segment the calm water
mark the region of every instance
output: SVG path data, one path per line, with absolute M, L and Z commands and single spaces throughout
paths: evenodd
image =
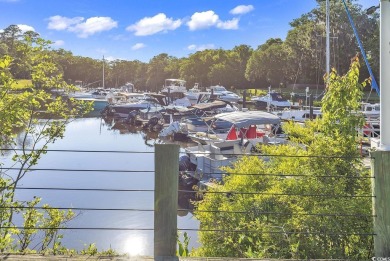
M 48 152 L 39 162 L 35 168 L 94 170 L 140 170 L 136 173 L 68 171 L 34 171 L 25 176 L 19 185 L 25 187 L 82 188 L 105 189 L 154 190 L 154 174 L 143 171 L 154 171 L 154 153 L 146 153 L 110 153 Z M 160 143 L 155 132 L 146 134 L 139 130 L 125 126 L 114 125 L 98 118 L 85 118 L 76 120 L 68 125 L 64 138 L 49 146 L 49 149 L 58 150 L 132 151 L 143 152 L 154 152 L 154 143 Z M 57 207 L 94 208 L 111 208 L 153 210 L 154 206 L 154 192 L 108 192 L 86 191 L 40 190 L 17 190 L 17 198 L 21 200 L 31 200 L 34 195 L 42 198 L 41 202 Z M 120 253 L 127 253 L 131 255 L 153 255 L 153 231 L 72 230 L 63 230 L 64 238 L 62 242 L 66 247 L 80 250 L 90 243 L 96 243 L 99 250 L 106 250 L 110 247 Z M 68 223 L 67 227 L 95 227 L 153 229 L 153 211 L 98 211 L 84 210 L 82 211 L 75 211 L 78 215 L 75 219 Z M 178 228 L 199 228 L 199 223 L 187 210 L 178 215 Z M 191 238 L 190 247 L 197 247 L 197 237 L 196 232 L 187 232 Z M 180 208 L 187 208 L 185 199 L 179 194 Z M 2 160 L 9 164 L 9 160 L 6 158 Z

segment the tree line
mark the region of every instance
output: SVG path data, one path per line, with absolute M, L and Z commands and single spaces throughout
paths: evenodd
M 218 84 L 234 89 L 257 88 L 269 86 L 279 87 L 301 83 L 322 85 L 325 71 L 325 2 L 317 0 L 317 7 L 289 23 L 291 27 L 285 39 L 277 38 L 271 38 L 254 49 L 250 46 L 244 44 L 236 46 L 232 50 L 216 49 L 209 49 L 193 53 L 187 57 L 179 58 L 163 53 L 156 55 L 148 62 L 121 60 L 106 61 L 73 55 L 71 51 L 60 49 L 48 51 L 53 57 L 62 72 L 64 79 L 70 84 L 80 81 L 91 87 L 102 86 L 102 66 L 105 65 L 105 87 L 121 87 L 127 82 L 132 82 L 139 91 L 159 91 L 167 78 L 181 78 L 187 80 L 187 86 L 192 86 L 197 83 L 204 87 Z M 349 71 L 350 59 L 360 52 L 354 34 L 343 5 L 341 1 L 331 1 L 330 8 L 330 51 L 331 67 L 335 68 L 341 74 Z M 353 18 L 375 76 L 379 76 L 379 14 L 367 15 L 360 5 L 354 0 L 348 2 L 348 7 Z M 28 79 L 30 65 L 26 64 L 25 54 L 20 48 L 21 43 L 26 35 L 30 38 L 39 38 L 39 34 L 35 32 L 22 32 L 18 26 L 11 25 L 0 32 L 0 56 L 7 54 L 16 58 L 10 70 L 16 79 Z M 361 79 L 369 77 L 366 66 L 362 64 Z

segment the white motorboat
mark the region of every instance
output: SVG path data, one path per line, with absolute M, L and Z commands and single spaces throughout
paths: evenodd
M 171 95 L 176 95 L 181 94 L 180 98 L 183 97 L 184 97 L 184 93 L 187 91 L 186 86 L 186 82 L 185 80 L 177 79 L 165 79 L 165 83 L 161 91 L 161 93 L 168 96 Z
M 277 125 L 281 122 L 280 118 L 273 114 L 261 111 L 238 111 L 236 112 L 219 114 L 214 116 L 215 119 L 223 120 L 232 123 L 232 127 L 223 140 L 219 139 L 215 141 L 210 140 L 207 144 L 198 143 L 198 145 L 193 147 L 187 147 L 185 150 L 188 156 L 190 163 L 196 166 L 196 170 L 188 173 L 198 180 L 209 179 L 222 179 L 223 171 L 219 168 L 226 166 L 230 166 L 242 155 L 250 154 L 258 143 L 269 144 L 277 144 L 286 143 L 286 139 L 283 137 L 272 136 L 270 132 L 272 128 L 266 129 L 259 129 L 258 126 L 266 126 Z M 187 171 L 182 169 L 181 171 Z
M 223 86 L 219 85 L 214 85 L 216 86 L 211 86 L 208 88 L 207 89 L 210 94 L 212 98 L 216 98 L 220 100 L 231 102 L 238 102 L 240 99 L 240 95 L 239 97 L 236 93 L 226 90 L 227 89 Z
M 182 106 L 187 107 L 192 105 L 191 101 L 184 95 L 187 91 L 186 86 L 186 82 L 185 80 L 177 79 L 165 79 L 165 83 L 161 91 L 162 94 L 166 96 L 168 100 L 167 104 L 171 104 L 177 106 Z
M 139 111 L 144 109 L 161 108 L 162 110 L 164 103 L 159 99 L 166 96 L 155 94 L 149 93 L 145 93 L 140 97 L 136 96 L 134 101 L 126 101 L 124 102 L 118 101 L 115 103 L 110 103 L 103 109 L 102 114 L 106 116 L 112 116 L 120 118 L 127 118 L 130 112 L 135 111 Z
M 286 99 L 280 93 L 273 91 L 269 91 L 267 95 L 261 96 L 256 96 L 251 98 L 251 101 L 254 102 L 255 106 L 260 109 L 275 110 L 289 108 L 291 107 L 291 103 Z
M 310 118 L 310 109 L 295 109 L 297 110 L 291 109 L 286 109 L 281 111 L 277 111 L 271 112 L 281 118 L 281 120 L 288 121 L 304 122 L 307 120 L 314 119 L 322 117 L 322 113 L 320 109 L 316 108 L 312 110 L 312 115 Z
M 361 107 L 361 111 L 366 119 L 378 119 L 380 116 L 380 103 L 373 103 L 375 104 L 367 103 L 362 103 Z
M 190 89 L 184 94 L 190 101 L 192 105 L 199 103 L 202 99 L 204 97 L 209 97 L 210 95 L 210 93 L 206 91 L 202 91 L 199 87 L 199 83 L 195 83 L 194 87 Z

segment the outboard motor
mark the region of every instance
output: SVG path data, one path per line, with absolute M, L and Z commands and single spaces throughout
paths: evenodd
M 109 115 L 110 113 L 109 114 L 110 110 L 110 105 L 106 105 L 101 112 L 100 112 L 102 116 L 111 116 Z
M 147 128 L 151 131 L 161 130 L 162 126 L 162 123 L 160 122 L 160 118 L 156 116 L 155 116 L 151 118 L 150 118 L 148 122 L 143 126 L 144 129 L 148 129 Z
M 273 124 L 271 127 L 271 132 L 275 134 L 284 134 L 284 132 L 281 125 L 279 124 Z
M 179 161 L 179 171 L 195 171 L 196 169 L 196 165 L 192 163 L 191 163 L 190 159 L 188 155 L 182 155 L 184 156 L 180 156 Z
M 136 120 L 138 113 L 139 112 L 135 110 L 131 110 L 133 111 L 130 111 L 126 119 L 126 122 L 131 124 L 134 125 L 136 124 Z

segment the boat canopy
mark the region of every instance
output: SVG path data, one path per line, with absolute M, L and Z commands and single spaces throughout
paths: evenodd
M 215 115 L 214 118 L 217 119 L 224 120 L 233 123 L 236 127 L 240 128 L 245 127 L 252 125 L 273 124 L 279 124 L 282 120 L 277 116 L 273 114 L 267 112 L 261 111 L 237 111 L 235 112 L 223 113 Z
M 219 100 L 215 100 L 215 101 L 207 103 L 199 103 L 192 106 L 191 107 L 196 109 L 203 110 L 210 110 L 214 109 L 221 108 L 225 107 L 228 103 L 224 101 Z
M 165 79 L 165 86 L 173 85 L 178 84 L 180 85 L 178 86 L 185 86 L 186 82 L 185 80 L 179 79 L 175 79 L 171 78 L 173 79 Z

